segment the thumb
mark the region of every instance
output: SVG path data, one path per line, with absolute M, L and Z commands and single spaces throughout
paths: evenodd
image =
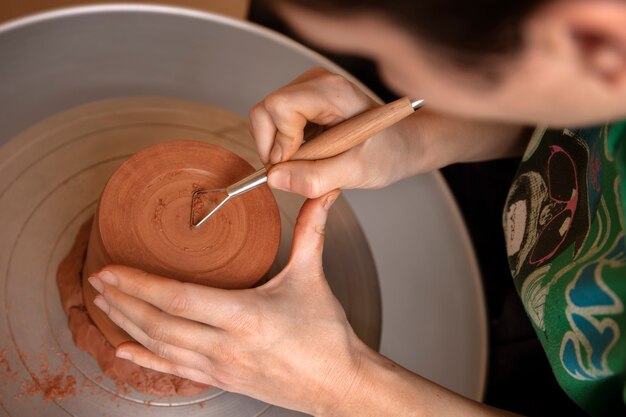
M 268 175 L 268 184 L 272 188 L 295 193 L 310 198 L 317 198 L 337 189 L 354 187 L 359 185 L 359 176 L 360 170 L 348 161 L 349 155 L 343 154 L 336 157 L 322 160 L 308 161 L 303 160 L 283 162 L 272 167 Z M 346 169 L 349 165 L 356 169 Z
M 309 272 L 313 272 L 313 268 L 318 269 L 321 273 L 322 263 L 322 254 L 324 239 L 324 232 L 328 214 L 328 211 L 339 195 L 340 190 L 335 190 L 319 198 L 307 200 L 303 205 L 298 216 L 295 227 L 294 232 L 291 255 L 289 263 L 296 268 L 306 268 Z

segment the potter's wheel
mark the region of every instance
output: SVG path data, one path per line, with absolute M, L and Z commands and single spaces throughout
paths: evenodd
M 119 391 L 106 379 L 98 379 L 96 362 L 72 345 L 54 283 L 56 264 L 66 254 L 80 224 L 89 217 L 104 180 L 124 158 L 148 144 L 171 139 L 222 140 L 226 134 L 235 152 L 249 159 L 252 151 L 235 133 L 241 126 L 212 132 L 205 115 L 198 118 L 193 102 L 213 104 L 243 116 L 255 102 L 311 66 L 321 65 L 341 73 L 339 69 L 321 57 L 280 36 L 245 23 L 181 9 L 146 6 L 96 6 L 49 13 L 0 27 L 0 147 L 0 212 L 4 221 L 0 239 L 0 416 L 123 415 L 172 415 L 283 416 L 294 414 L 244 397 L 213 390 L 198 398 L 158 400 L 147 406 L 139 393 Z M 333 208 L 333 221 L 338 234 L 326 248 L 325 266 L 329 275 L 347 277 L 347 281 L 333 283 L 333 289 L 343 302 L 359 334 L 375 346 L 378 340 L 376 270 L 382 299 L 381 352 L 418 373 L 471 398 L 481 399 L 486 365 L 486 339 L 484 305 L 476 265 L 459 215 L 438 173 L 409 179 L 386 189 L 373 192 L 345 192 L 346 199 Z M 149 95 L 187 100 L 187 104 L 148 98 L 132 102 L 154 116 L 155 110 L 165 122 L 141 137 L 129 126 L 123 135 L 101 128 L 101 140 L 89 140 L 90 134 L 80 135 L 80 126 L 99 126 L 96 119 L 78 118 L 53 119 L 42 131 L 25 131 L 46 118 L 91 102 L 120 125 L 130 121 L 120 105 L 96 103 L 103 99 Z M 30 380 L 29 371 L 41 374 L 42 357 L 51 375 L 59 368 L 76 376 L 79 395 L 56 401 L 45 401 L 40 394 L 24 395 L 20 380 Z M 300 202 L 278 195 L 282 212 L 296 213 Z M 331 257 L 339 251 L 355 260 L 349 264 Z M 184 136 L 172 137 L 172 125 L 183 126 Z M 15 381 L 5 378 L 7 364 L 17 376 Z M 64 129 L 72 129 L 71 137 L 58 134 Z M 363 237 L 348 204 L 362 225 Z M 216 121 L 228 124 L 230 119 L 225 116 Z M 70 363 L 62 356 L 61 352 L 70 353 Z M 23 131 L 22 139 L 10 140 Z M 90 377 L 94 381 L 81 386 Z
M 4 276 L 7 334 L 0 330 L 0 340 L 10 341 L 8 352 L 19 352 L 20 375 L 5 376 L 3 382 L 19 382 L 4 393 L 30 402 L 20 383 L 34 374 L 43 384 L 33 391 L 46 391 L 46 373 L 40 369 L 43 364 L 51 378 L 59 376 L 66 381 L 70 374 L 76 381 L 76 392 L 63 401 L 53 398 L 59 407 L 72 415 L 80 415 L 82 400 L 105 409 L 111 404 L 111 396 L 121 399 L 113 415 L 126 416 L 149 402 L 156 415 L 221 415 L 232 406 L 238 406 L 240 416 L 252 416 L 262 411 L 269 416 L 275 415 L 274 407 L 214 388 L 194 398 L 172 398 L 156 399 L 126 388 L 121 389 L 101 372 L 93 359 L 74 346 L 59 299 L 55 278 L 58 263 L 68 253 L 80 226 L 94 214 L 96 203 L 106 182 L 116 168 L 126 159 L 143 148 L 175 138 L 206 141 L 229 149 L 260 168 L 253 141 L 249 136 L 245 120 L 230 113 L 207 106 L 168 99 L 118 99 L 86 105 L 51 118 L 26 131 L 0 151 L 0 211 L 13 219 L 10 229 L 2 232 L 2 252 L 9 253 Z M 377 348 L 380 334 L 380 310 L 378 284 L 374 265 L 364 237 L 347 203 L 342 199 L 329 217 L 324 264 L 329 283 L 342 304 L 357 334 L 372 347 Z M 281 214 L 282 229 L 281 244 L 272 272 L 278 272 L 287 263 L 295 221 L 303 199 L 287 193 L 278 193 L 276 198 Z

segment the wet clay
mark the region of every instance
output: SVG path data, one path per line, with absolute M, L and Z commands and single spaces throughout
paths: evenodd
M 208 221 L 198 228 L 191 227 L 192 193 L 198 189 L 213 189 L 224 188 L 254 172 L 254 168 L 246 161 L 230 151 L 219 146 L 193 141 L 173 141 L 152 146 L 134 155 L 121 165 L 112 176 L 103 191 L 95 217 L 82 276 L 85 306 L 91 318 L 113 346 L 133 339 L 116 326 L 103 312 L 92 304 L 97 293 L 86 280 L 89 276 L 109 264 L 123 264 L 182 281 L 229 289 L 247 288 L 252 286 L 266 274 L 274 260 L 280 243 L 280 217 L 273 195 L 267 186 L 262 186 L 228 202 Z
M 96 292 L 86 279 L 108 264 L 123 264 L 182 281 L 229 289 L 250 288 L 267 273 L 277 253 L 280 239 L 280 217 L 273 195 L 267 186 L 260 187 L 230 202 L 200 228 L 193 228 L 190 223 L 192 193 L 198 189 L 223 188 L 252 173 L 255 169 L 239 156 L 219 146 L 193 141 L 175 141 L 160 144 L 147 148 L 128 159 L 111 176 L 102 194 L 93 220 L 83 226 L 70 253 L 59 265 L 57 280 L 64 310 L 76 345 L 93 356 L 104 373 L 122 386 L 126 383 L 141 392 L 159 397 L 176 395 L 193 396 L 207 389 L 205 385 L 140 367 L 131 362 L 115 357 L 115 346 L 133 339 L 93 304 Z
M 158 397 L 178 395 L 183 396 L 195 396 L 209 388 L 208 386 L 172 375 L 162 373 L 141 367 L 129 361 L 115 357 L 115 349 L 106 339 L 90 318 L 85 307 L 81 285 L 81 277 L 92 224 L 92 219 L 81 227 L 71 251 L 62 261 L 59 265 L 57 275 L 57 282 L 64 311 L 68 317 L 69 327 L 76 345 L 82 350 L 92 355 L 97 361 L 104 374 L 116 381 L 121 387 L 125 383 L 141 392 Z

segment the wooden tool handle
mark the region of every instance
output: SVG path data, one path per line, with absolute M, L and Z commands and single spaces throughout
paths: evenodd
M 291 159 L 296 160 L 313 160 L 329 158 L 340 154 L 360 144 L 377 133 L 401 120 L 414 112 L 411 101 L 405 97 L 382 106 L 364 112 L 324 131 L 312 139 L 303 144 Z

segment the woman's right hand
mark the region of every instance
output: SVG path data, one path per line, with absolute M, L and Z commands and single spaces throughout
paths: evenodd
M 274 165 L 269 169 L 268 182 L 270 187 L 300 194 L 309 198 L 316 198 L 335 189 L 350 188 L 376 189 L 407 177 L 437 169 L 452 163 L 479 161 L 520 155 L 529 140 L 522 127 L 503 123 L 464 119 L 457 116 L 433 113 L 423 108 L 357 146 L 335 157 L 312 161 L 289 161 L 303 142 L 305 127 L 309 121 L 327 128 L 378 105 L 373 99 L 344 77 L 321 68 L 315 68 L 304 73 L 289 84 L 272 93 L 250 110 L 250 130 L 263 163 Z
M 379 188 L 387 185 L 403 176 L 402 162 L 406 160 L 406 139 L 402 134 L 401 122 L 376 135 L 357 147 L 331 158 L 312 161 L 288 161 L 303 142 L 305 125 L 310 122 L 325 127 L 329 127 L 379 105 L 361 90 L 345 78 L 321 68 L 315 68 L 306 72 L 290 83 L 271 94 L 251 109 L 250 116 L 250 129 L 256 143 L 262 163 L 275 165 L 269 171 L 268 182 L 271 187 L 300 194 L 309 198 L 316 198 L 338 188 Z

